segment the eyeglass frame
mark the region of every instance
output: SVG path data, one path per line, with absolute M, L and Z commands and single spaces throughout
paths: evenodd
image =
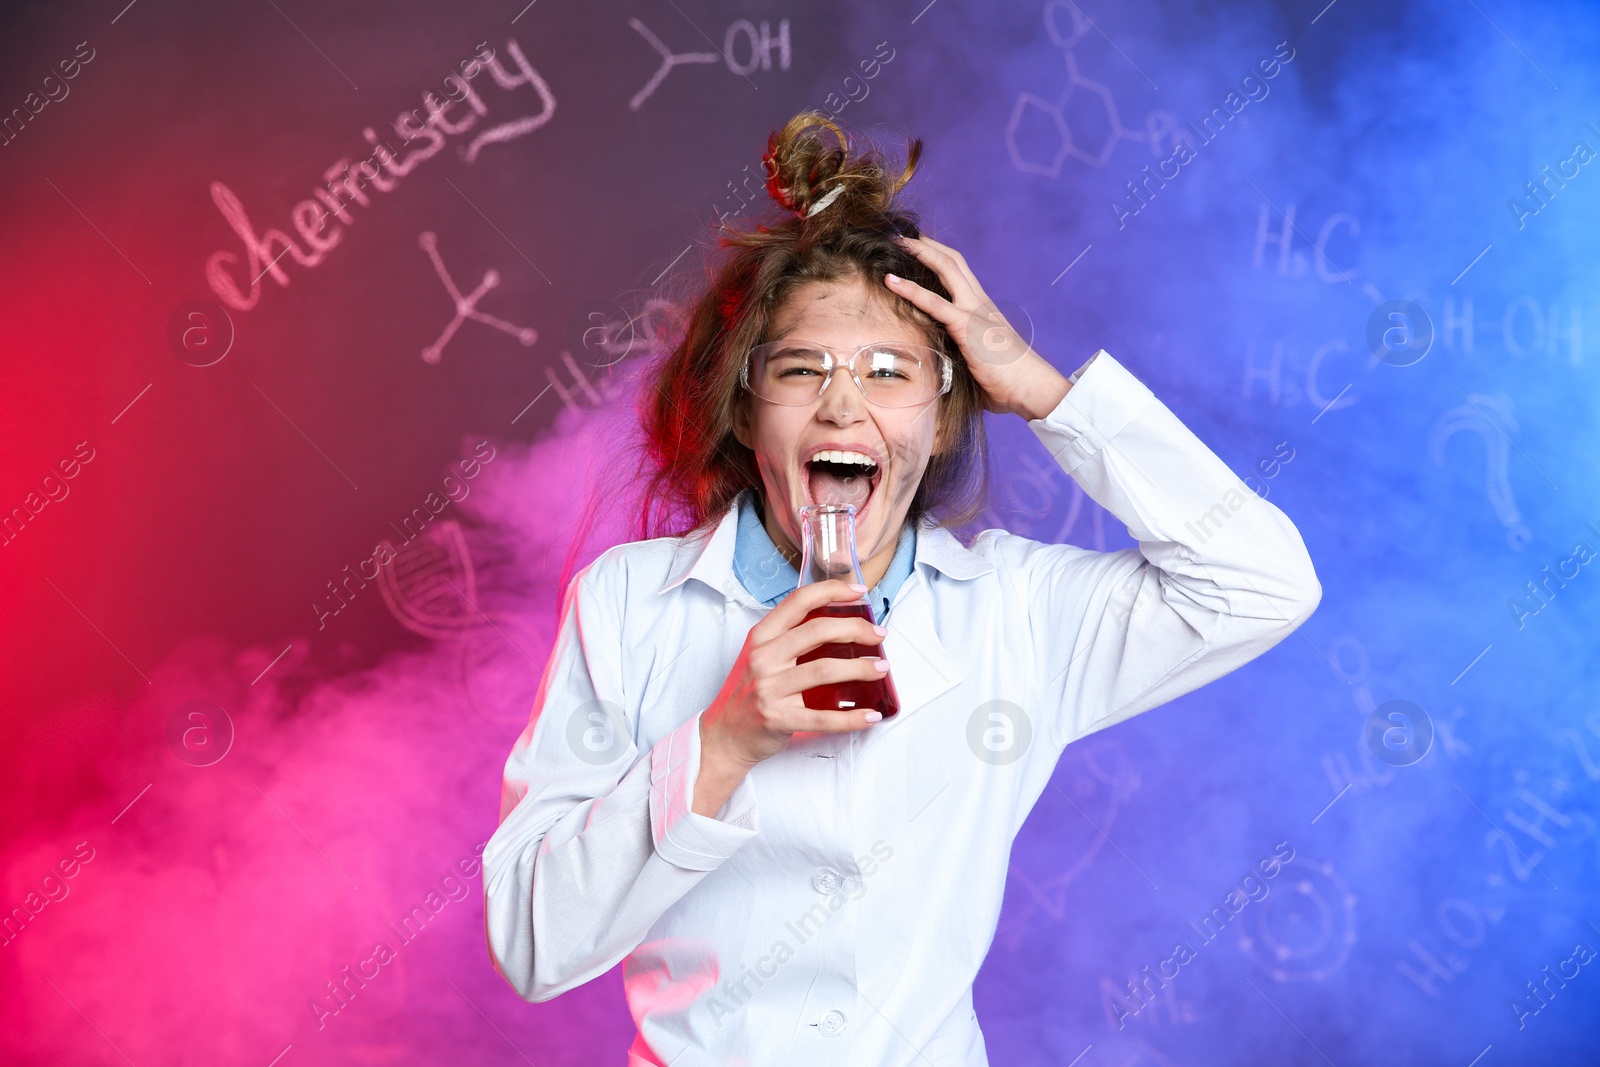
M 951 391 L 954 374 L 954 360 L 948 354 L 928 345 L 917 343 L 919 347 L 932 352 L 941 361 L 942 383 L 939 391 L 926 400 L 902 408 L 886 407 L 872 400 L 856 372 L 855 361 L 862 352 L 879 345 L 902 344 L 907 342 L 874 341 L 860 346 L 853 351 L 847 360 L 839 361 L 837 354 L 830 349 L 814 342 L 795 339 L 798 343 L 810 345 L 835 360 L 835 365 L 828 373 L 816 396 L 804 404 L 785 405 L 760 396 L 750 385 L 749 368 L 751 357 L 757 349 L 776 342 L 767 342 L 753 347 L 745 353 L 739 377 L 741 386 L 759 399 L 787 407 L 802 407 L 821 399 L 826 389 L 832 382 L 834 372 L 842 368 L 847 369 L 850 377 L 868 404 L 886 410 L 907 410 L 931 403 Z

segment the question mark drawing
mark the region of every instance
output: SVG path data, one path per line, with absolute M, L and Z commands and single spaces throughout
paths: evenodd
M 1485 484 L 1488 501 L 1507 532 L 1507 544 L 1519 552 L 1532 541 L 1531 531 L 1521 520 L 1521 514 L 1512 496 L 1508 475 L 1509 438 L 1483 411 L 1487 408 L 1510 433 L 1518 432 L 1511 399 L 1503 394 L 1472 394 L 1467 397 L 1468 403 L 1448 409 L 1437 419 L 1430 436 L 1430 456 L 1437 467 L 1445 464 L 1445 448 L 1449 438 L 1458 432 L 1467 431 L 1479 434 L 1484 440 L 1486 456 Z

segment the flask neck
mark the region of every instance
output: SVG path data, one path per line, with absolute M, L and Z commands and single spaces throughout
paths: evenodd
M 853 505 L 808 505 L 800 508 L 800 526 L 802 537 L 802 553 L 798 585 L 802 586 L 832 579 L 838 579 L 857 584 L 865 584 L 857 555 L 855 539 L 855 509 Z

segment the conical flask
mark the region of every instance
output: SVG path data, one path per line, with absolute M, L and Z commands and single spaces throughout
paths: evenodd
M 799 570 L 799 587 L 835 578 L 865 586 L 855 549 L 855 505 L 813 505 L 802 506 L 799 513 L 802 538 L 802 558 Z M 899 703 L 891 672 L 878 679 L 831 683 L 805 690 L 802 695 L 805 706 L 815 710 L 875 709 L 887 719 L 899 711 Z M 848 659 L 885 657 L 882 644 L 826 643 L 797 657 L 797 664 L 827 657 Z M 869 600 L 865 594 L 857 602 L 833 602 L 810 612 L 804 621 L 820 617 L 854 617 L 874 621 Z

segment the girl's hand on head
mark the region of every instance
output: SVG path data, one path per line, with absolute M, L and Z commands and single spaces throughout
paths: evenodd
M 897 237 L 900 245 L 935 272 L 953 299 L 947 300 L 912 281 L 890 274 L 885 281 L 887 288 L 939 321 L 958 344 L 970 372 L 985 394 L 984 409 L 1001 414 L 1017 414 L 1029 419 L 1042 418 L 1055 407 L 1070 388 L 1068 380 L 1021 338 L 983 289 L 960 252 L 927 236 L 917 238 Z

